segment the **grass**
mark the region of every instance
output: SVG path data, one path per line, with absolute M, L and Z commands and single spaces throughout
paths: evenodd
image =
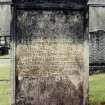
M 10 65 L 0 65 L 0 80 L 10 80 Z
M 10 95 L 0 95 L 0 105 L 10 105 Z
M 6 81 L 0 81 L 0 105 L 10 105 L 10 82 Z M 0 65 L 0 80 L 10 80 L 10 65 Z
M 89 81 L 89 101 L 90 105 L 96 105 L 96 103 L 100 103 L 105 102 L 105 74 L 97 74 L 99 75 L 94 75 L 90 76 Z
M 10 105 L 10 84 L 6 82 L 0 82 L 0 105 Z
M 10 83 L 8 82 L 0 82 L 0 95 L 3 94 L 1 95 L 6 94 L 10 94 Z

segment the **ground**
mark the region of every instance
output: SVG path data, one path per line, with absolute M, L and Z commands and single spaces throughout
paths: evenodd
M 10 105 L 10 80 L 9 82 L 10 78 L 10 67 L 8 60 L 6 61 L 8 62 L 6 65 L 4 61 L 5 60 L 2 61 L 1 59 L 0 64 L 0 105 Z M 2 63 L 4 62 L 4 64 Z
M 1 83 L 0 84 L 0 105 L 10 105 L 10 92 L 9 83 L 3 82 Z
M 105 105 L 105 74 L 96 74 L 98 75 L 94 75 L 90 76 L 89 81 L 89 99 L 90 105 Z

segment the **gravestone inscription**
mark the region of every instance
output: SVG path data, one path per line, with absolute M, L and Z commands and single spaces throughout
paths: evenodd
M 65 11 L 61 10 L 43 10 L 31 11 L 17 10 L 17 30 L 16 35 L 17 33 L 16 42 L 16 67 L 17 81 L 16 85 L 17 89 L 16 96 L 16 104 L 19 105 L 86 105 L 87 91 L 87 86 L 85 90 L 84 86 L 86 81 L 86 69 L 89 70 L 86 67 L 88 60 L 86 61 L 84 56 L 85 50 L 84 24 L 84 13 L 81 11 L 76 11 L 69 10 Z

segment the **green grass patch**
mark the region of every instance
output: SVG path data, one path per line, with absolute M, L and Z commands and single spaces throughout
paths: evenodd
M 6 95 L 0 95 L 0 105 L 10 105 L 10 95 L 8 94 L 4 94 Z
M 10 83 L 6 82 L 0 82 L 0 105 L 10 105 Z
M 10 65 L 0 65 L 0 80 L 10 80 Z
M 97 103 L 105 102 L 105 74 L 97 74 L 99 75 L 94 75 L 90 76 L 89 81 L 89 101 L 90 105 L 95 105 Z
M 10 105 L 10 91 L 11 93 L 10 88 L 10 82 L 6 81 L 0 81 L 0 105 Z M 0 65 L 0 80 L 10 80 L 10 65 L 9 64 L 7 65 Z
M 0 82 L 0 95 L 6 94 L 10 94 L 10 83 L 5 81 L 6 82 Z

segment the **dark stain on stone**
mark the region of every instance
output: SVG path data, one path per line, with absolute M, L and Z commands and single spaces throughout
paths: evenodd
M 20 88 L 19 93 L 18 92 L 17 98 L 16 105 L 83 105 L 83 84 L 81 83 L 78 84 L 78 88 L 76 87 L 75 86 L 70 80 L 63 80 L 63 79 L 57 82 L 54 80 L 49 80 L 49 81 L 45 79 L 44 81 L 42 80 L 43 81 L 39 80 L 37 81 L 34 79 L 29 79 L 27 78 L 21 81 L 23 86 L 23 90 L 22 88 Z M 29 86 L 30 84 L 31 82 L 31 87 Z M 29 89 L 29 87 L 31 88 L 33 89 Z M 22 86 L 20 86 L 18 87 L 22 87 Z M 24 92 L 21 91 L 25 90 L 24 91 Z M 51 83 L 49 82 L 52 81 Z M 46 84 L 45 82 L 46 81 Z M 28 87 L 25 87 L 26 86 Z M 37 90 L 39 91 L 36 91 Z M 21 94 L 22 93 L 24 94 Z M 24 98 L 21 98 L 22 97 Z

